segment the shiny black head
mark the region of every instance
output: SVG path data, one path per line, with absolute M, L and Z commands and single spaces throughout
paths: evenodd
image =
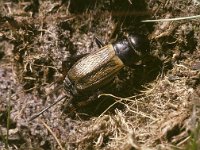
M 126 66 L 130 66 L 135 65 L 139 63 L 145 59 L 145 56 L 149 55 L 149 42 L 147 38 L 141 35 L 130 35 L 124 38 L 124 39 L 113 44 L 114 50 L 115 48 L 116 55 L 118 55 L 118 56 Z

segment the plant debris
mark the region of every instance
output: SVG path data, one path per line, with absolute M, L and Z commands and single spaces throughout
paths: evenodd
M 174 1 L 116 0 L 95 1 L 89 0 L 63 0 L 57 1 L 49 0 L 45 1 L 33 0 L 28 1 L 14 0 L 16 1 L 2 0 L 0 4 L 0 127 L 0 149 L 87 149 L 123 149 L 127 150 L 134 149 L 141 150 L 152 149 L 190 149 L 194 148 L 199 149 L 200 145 L 199 137 L 200 93 L 200 27 L 198 18 L 175 21 L 145 22 L 147 20 L 187 17 L 199 15 L 200 6 L 198 0 Z M 58 98 L 66 94 L 64 88 L 59 88 L 62 84 L 62 80 L 70 66 L 76 62 L 75 57 L 95 51 L 98 47 L 95 43 L 95 36 L 107 44 L 117 40 L 127 33 L 142 34 L 149 38 L 152 57 L 147 66 L 131 68 L 125 67 L 116 77 L 114 81 L 102 89 L 98 97 L 93 100 L 89 105 L 78 109 L 71 114 L 66 105 L 61 102 L 50 109 L 37 119 L 29 122 L 30 117 L 52 103 Z

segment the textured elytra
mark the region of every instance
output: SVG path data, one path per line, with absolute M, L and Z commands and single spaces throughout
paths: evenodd
M 86 56 L 81 59 L 76 63 L 75 63 L 69 71 L 67 76 L 71 81 L 74 85 L 77 90 L 78 91 L 82 91 L 88 89 L 94 89 L 106 84 L 108 82 L 113 79 L 114 76 L 124 65 L 120 59 L 119 59 L 114 50 L 112 45 L 110 44 Z

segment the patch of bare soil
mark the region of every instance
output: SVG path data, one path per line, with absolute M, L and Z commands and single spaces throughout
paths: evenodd
M 36 0 L 25 1 L 19 0 L 1 0 L 0 5 L 0 149 L 82 149 L 139 149 L 199 149 L 200 145 L 199 131 L 200 99 L 200 22 L 199 18 L 175 21 L 143 22 L 143 20 L 185 17 L 200 15 L 200 0 L 160 0 L 156 1 L 134 0 L 83 0 L 42 1 Z M 66 94 L 62 84 L 63 77 L 69 69 L 77 60 L 75 56 L 94 52 L 98 47 L 94 39 L 95 35 L 107 44 L 115 41 L 130 33 L 135 34 L 142 34 L 149 38 L 152 58 L 147 62 L 146 66 L 141 66 L 130 68 L 126 67 L 121 70 L 113 82 L 104 87 L 97 93 L 92 93 L 90 98 L 79 97 L 78 101 L 92 99 L 90 103 L 73 111 L 66 106 L 66 102 L 59 103 L 34 120 L 29 122 L 30 117 L 52 103 L 58 98 Z M 100 93 L 99 98 L 94 96 Z

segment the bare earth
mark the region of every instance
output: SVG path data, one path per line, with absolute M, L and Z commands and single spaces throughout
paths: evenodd
M 59 1 L 47 0 L 43 1 L 33 0 L 28 1 L 16 0 L 0 0 L 0 149 L 21 149 L 38 150 L 77 149 L 84 150 L 89 149 L 148 150 L 159 149 L 164 150 L 169 149 L 200 149 L 200 127 L 199 123 L 200 107 L 200 18 L 175 21 L 143 22 L 143 20 L 162 19 L 200 15 L 200 0 L 194 0 L 101 0 L 65 0 Z M 95 36 L 101 39 L 105 44 L 113 42 L 130 33 L 137 34 L 143 34 L 149 38 L 152 60 L 145 66 L 134 68 L 123 68 L 113 82 L 102 88 L 100 98 L 93 98 L 91 103 L 72 112 L 66 106 L 67 102 L 61 102 L 33 121 L 29 121 L 30 117 L 52 103 L 58 98 L 64 95 L 65 91 L 62 86 L 62 78 L 68 69 L 69 64 L 74 64 L 73 56 L 93 52 L 98 48 L 94 40 Z M 88 101 L 81 96 L 79 100 Z

